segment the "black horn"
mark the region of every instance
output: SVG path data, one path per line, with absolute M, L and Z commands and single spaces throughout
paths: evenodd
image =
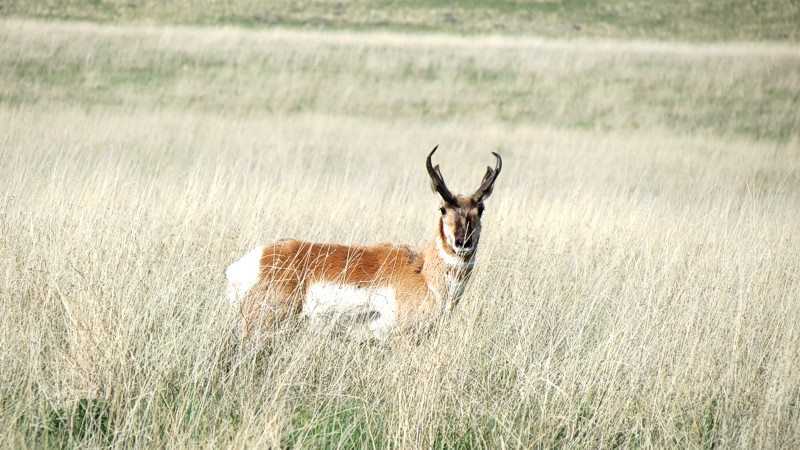
M 491 152 L 496 158 L 496 166 L 493 170 L 491 167 L 487 167 L 486 173 L 482 181 L 481 185 L 473 195 L 472 197 L 474 201 L 478 202 L 488 197 L 492 191 L 494 182 L 495 182 L 502 168 L 502 160 L 499 154 L 495 152 Z
M 438 149 L 438 145 L 436 145 L 427 157 L 426 166 L 428 172 L 431 179 L 431 188 L 440 195 L 445 202 L 453 206 L 458 205 L 454 197 L 447 187 L 444 181 L 438 164 L 434 167 L 431 160 L 433 154 Z

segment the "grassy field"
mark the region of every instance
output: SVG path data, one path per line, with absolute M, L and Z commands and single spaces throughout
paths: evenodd
M 491 38 L 409 33 L 88 24 L 5 19 L 0 22 L 0 431 L 0 446 L 171 447 L 382 447 L 417 448 L 625 446 L 792 448 L 800 446 L 800 59 L 797 45 L 776 43 L 697 44 L 495 36 Z M 424 170 L 424 155 L 437 143 L 444 175 L 456 191 L 474 189 L 496 149 L 506 162 L 486 211 L 476 273 L 458 312 L 430 341 L 372 346 L 314 336 L 294 322 L 277 331 L 272 345 L 237 355 L 230 341 L 237 314 L 223 302 L 223 268 L 253 245 L 286 236 L 322 241 L 426 243 L 438 210 Z
M 170 0 L 152 1 L 130 0 L 0 0 L 0 15 L 80 20 L 103 22 L 126 22 L 171 24 L 238 25 L 256 27 L 277 25 L 321 29 L 374 29 L 474 33 L 503 33 L 547 36 L 679 39 L 697 41 L 748 40 L 800 40 L 800 4 L 795 0 L 746 1 L 740 0 L 694 0 L 672 1 L 637 0 L 432 0 L 348 0 L 271 0 L 267 2 L 252 0 Z

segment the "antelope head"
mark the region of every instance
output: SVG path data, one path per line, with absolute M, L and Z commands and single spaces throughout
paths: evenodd
M 481 219 L 484 209 L 484 201 L 491 195 L 494 183 L 499 175 L 502 165 L 501 157 L 497 153 L 492 152 L 496 159 L 496 164 L 495 168 L 488 167 L 480 186 L 473 194 L 468 196 L 451 193 L 445 183 L 438 165 L 433 166 L 431 159 L 438 146 L 436 146 L 428 155 L 426 164 L 428 173 L 431 179 L 431 189 L 440 196 L 442 201 L 439 211 L 438 228 L 439 237 L 447 250 L 462 258 L 470 258 L 477 247 L 481 230 Z

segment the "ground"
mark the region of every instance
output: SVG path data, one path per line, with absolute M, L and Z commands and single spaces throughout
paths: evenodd
M 0 28 L 0 397 L 0 446 L 415 447 L 592 447 L 631 446 L 792 448 L 800 445 L 800 204 L 800 61 L 795 2 L 735 4 L 717 19 L 709 12 L 727 3 L 688 3 L 698 13 L 651 28 L 600 20 L 591 1 L 581 29 L 563 32 L 547 20 L 526 19 L 532 33 L 512 19 L 549 2 L 487 8 L 386 2 L 385 7 L 424 12 L 432 21 L 369 25 L 357 11 L 318 25 L 276 19 L 280 26 L 223 18 L 217 11 L 254 11 L 255 5 L 210 3 L 200 19 L 172 3 L 143 4 L 127 14 L 115 3 L 4 2 Z M 370 346 L 313 335 L 294 322 L 278 329 L 263 345 L 238 354 L 231 340 L 238 319 L 224 298 L 224 268 L 254 246 L 283 237 L 360 244 L 385 241 L 422 245 L 432 236 L 438 205 L 429 188 L 423 158 L 438 143 L 437 159 L 453 191 L 474 190 L 496 150 L 503 155 L 504 169 L 487 204 L 475 275 L 456 314 L 429 341 Z M 495 13 L 509 22 L 508 30 L 489 30 L 480 22 Z M 579 12 L 568 3 L 552 4 L 560 24 Z M 610 3 L 616 9 L 646 16 L 638 2 Z M 763 8 L 754 27 L 722 26 L 750 21 L 747 8 Z M 458 21 L 441 31 L 436 26 L 446 8 Z M 285 16 L 316 15 L 314 2 Z M 459 19 L 469 8 L 479 19 Z

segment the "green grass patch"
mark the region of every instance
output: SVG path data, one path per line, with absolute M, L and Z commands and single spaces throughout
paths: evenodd
M 498 48 L 490 52 L 467 45 L 419 48 L 415 46 L 343 45 L 321 42 L 308 46 L 303 40 L 278 42 L 223 37 L 214 44 L 201 48 L 183 43 L 183 39 L 202 39 L 202 30 L 193 30 L 170 38 L 182 43 L 174 44 L 159 40 L 158 34 L 135 33 L 116 36 L 90 33 L 77 41 L 70 38 L 71 31 L 57 27 L 47 35 L 60 38 L 57 42 L 37 37 L 29 38 L 24 48 L 17 48 L 7 31 L 0 76 L 4 81 L 0 99 L 10 103 L 58 102 L 85 106 L 116 105 L 130 108 L 196 110 L 235 115 L 260 116 L 266 113 L 294 114 L 312 112 L 389 119 L 422 118 L 426 120 L 499 121 L 514 124 L 545 124 L 559 127 L 601 130 L 667 128 L 679 133 L 710 131 L 720 135 L 745 136 L 783 141 L 800 136 L 800 60 L 792 56 L 642 52 L 585 52 L 577 49 Z
M 47 436 L 47 440 L 54 440 L 63 444 L 58 446 L 68 447 L 73 443 L 90 439 L 110 444 L 113 438 L 113 425 L 109 405 L 103 398 L 81 398 L 70 408 L 51 408 L 47 414 L 44 432 Z
M 384 425 L 374 408 L 358 400 L 348 400 L 339 402 L 333 401 L 320 405 L 303 405 L 296 408 L 292 416 L 290 432 L 286 435 L 286 439 L 283 445 L 287 448 L 316 448 L 323 449 L 346 448 L 386 448 Z
M 241 0 L 186 2 L 171 0 L 156 2 L 121 0 L 10 0 L 2 4 L 2 14 L 14 16 L 118 23 L 127 22 L 146 22 L 213 25 L 230 24 L 253 27 L 280 25 L 284 26 L 338 29 L 380 29 L 441 32 L 534 34 L 558 37 L 579 36 L 673 39 L 703 41 L 738 40 L 798 40 L 800 36 L 800 5 L 791 0 L 760 2 L 695 0 L 682 2 L 661 2 L 650 0 L 612 0 L 603 2 L 584 0 L 506 0 L 500 1 L 470 0 L 466 1 L 444 0 L 426 2 L 418 0 L 378 1 L 359 0 L 348 2 L 333 0 L 315 0 L 299 3 L 288 0 L 281 0 L 264 3 Z

